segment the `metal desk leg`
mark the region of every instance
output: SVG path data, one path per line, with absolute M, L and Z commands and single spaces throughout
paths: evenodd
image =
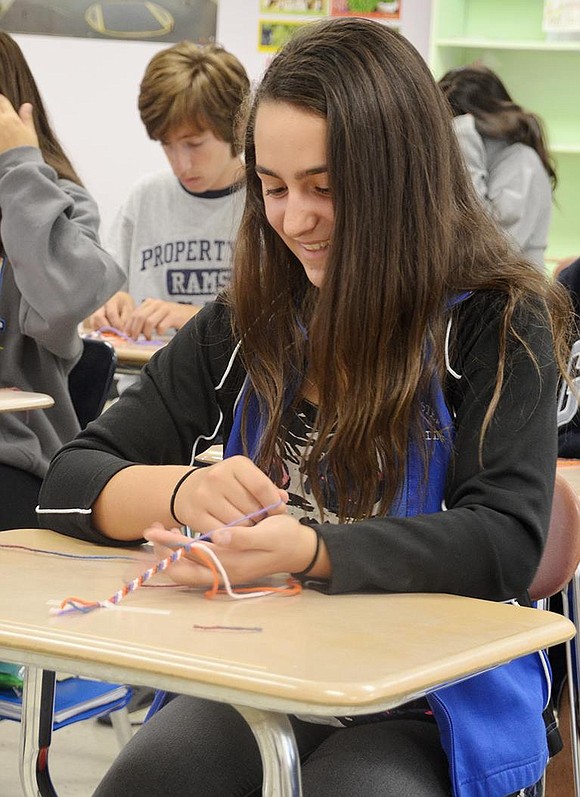
M 20 777 L 25 797 L 57 797 L 51 781 L 48 766 L 48 754 L 51 741 L 52 731 L 55 684 L 56 680 L 54 672 L 46 671 L 33 667 L 27 667 L 24 680 L 20 743 Z
M 236 705 L 236 710 L 242 715 L 249 725 L 257 741 L 260 751 L 263 767 L 263 782 L 262 793 L 264 797 L 301 797 L 302 793 L 300 769 L 300 764 L 293 730 L 287 715 Z

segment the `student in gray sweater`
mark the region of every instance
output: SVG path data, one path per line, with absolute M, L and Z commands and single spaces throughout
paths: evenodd
M 20 48 L 8 34 L 0 31 L 0 386 L 49 393 L 55 400 L 52 409 L 0 414 L 0 530 L 37 525 L 35 510 L 39 489 L 51 458 L 61 445 L 74 437 L 79 428 L 68 390 L 68 375 L 82 353 L 82 343 L 77 330 L 79 323 L 111 296 L 121 284 L 124 276 L 110 255 L 101 248 L 98 239 L 99 218 L 96 204 L 86 191 L 52 131 L 35 82 Z
M 438 83 L 447 98 L 454 116 L 454 128 L 476 192 L 494 219 L 530 262 L 541 271 L 545 270 L 544 253 L 547 245 L 552 206 L 552 191 L 556 184 L 556 173 L 546 143 L 540 119 L 514 102 L 498 75 L 482 65 L 474 64 L 448 71 Z

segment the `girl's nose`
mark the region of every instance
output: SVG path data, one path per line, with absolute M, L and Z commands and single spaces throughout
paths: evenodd
M 287 201 L 284 214 L 283 226 L 284 234 L 291 238 L 298 238 L 306 233 L 310 232 L 316 225 L 316 214 L 304 199 L 299 197 L 293 197 L 289 195 Z

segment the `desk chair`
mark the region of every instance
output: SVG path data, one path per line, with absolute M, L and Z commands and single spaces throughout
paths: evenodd
M 108 341 L 83 337 L 83 352 L 80 359 L 70 373 L 68 381 L 69 391 L 73 405 L 82 430 L 91 421 L 100 415 L 107 399 L 112 385 L 117 363 L 117 356 L 114 348 Z
M 531 599 L 539 604 L 541 608 L 547 608 L 549 598 L 561 592 L 564 616 L 576 622 L 580 615 L 580 500 L 574 490 L 560 474 L 556 474 L 554 496 L 550 524 L 546 546 L 537 572 L 529 590 Z M 565 643 L 566 657 L 566 668 L 570 701 L 571 750 L 572 754 L 575 797 L 580 797 L 580 751 L 578 713 L 579 680 L 578 675 L 579 650 L 577 633 L 575 639 Z

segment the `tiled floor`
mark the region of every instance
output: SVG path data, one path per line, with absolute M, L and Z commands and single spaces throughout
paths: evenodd
M 53 734 L 50 756 L 50 770 L 52 779 L 59 797 L 90 797 L 95 787 L 118 753 L 119 747 L 112 727 L 101 725 L 95 720 L 86 720 L 61 729 Z M 19 723 L 3 720 L 0 724 L 0 797 L 22 797 L 23 793 L 18 772 Z M 143 711 L 131 715 L 132 722 L 142 718 Z

